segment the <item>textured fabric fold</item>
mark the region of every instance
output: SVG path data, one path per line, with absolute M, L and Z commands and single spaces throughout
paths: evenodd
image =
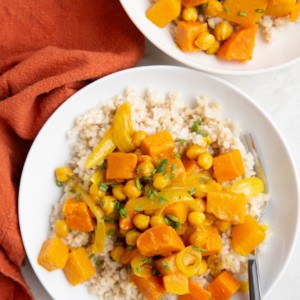
M 116 71 L 135 66 L 143 55 L 144 51 L 144 38 L 131 22 L 118 1 L 102 0 L 87 1 L 83 0 L 53 0 L 35 1 L 12 0 L 8 1 L 0 1 L 0 18 L 2 23 L 0 33 L 0 199 L 0 299 L 32 299 L 32 295 L 21 274 L 19 268 L 24 261 L 25 253 L 19 230 L 17 208 L 18 202 L 17 195 L 22 168 L 27 154 L 33 140 L 49 116 L 69 97 L 84 86 L 94 80 Z

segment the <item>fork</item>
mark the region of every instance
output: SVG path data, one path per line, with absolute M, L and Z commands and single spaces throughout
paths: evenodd
M 250 300 L 261 300 L 261 296 L 260 281 L 256 250 L 255 249 L 248 259 L 248 268 L 249 288 L 249 292 Z M 248 133 L 249 134 L 244 134 L 241 138 L 244 145 L 247 151 L 248 151 L 253 155 L 255 163 L 254 168 L 258 177 L 261 179 L 264 185 L 264 190 L 266 194 L 268 192 L 268 188 L 266 179 L 264 171 L 260 160 L 257 151 L 252 135 Z M 267 207 L 268 200 L 262 209 L 262 212 L 258 218 L 258 221 L 263 216 Z

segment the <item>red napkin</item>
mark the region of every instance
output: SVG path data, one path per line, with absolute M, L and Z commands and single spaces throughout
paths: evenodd
M 0 18 L 1 22 L 0 37 L 0 219 L 0 299 L 27 300 L 33 297 L 20 272 L 19 268 L 23 263 L 25 255 L 18 225 L 17 210 L 17 201 L 18 187 L 23 164 L 31 144 L 41 127 L 54 110 L 71 95 L 89 82 L 110 73 L 134 66 L 143 55 L 144 47 L 144 39 L 128 18 L 118 1 L 114 0 L 45 0 L 41 1 L 31 0 L 0 1 Z

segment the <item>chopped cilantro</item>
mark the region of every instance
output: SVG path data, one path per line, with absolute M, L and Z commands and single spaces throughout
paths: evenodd
M 207 250 L 203 248 L 198 247 L 194 247 L 192 248 L 198 251 L 204 252 L 208 251 Z
M 187 192 L 191 195 L 194 195 L 196 193 L 196 189 L 197 188 L 193 187 Z
M 99 166 L 99 169 L 102 170 L 106 170 L 105 160 L 102 164 L 102 165 Z
M 125 208 L 121 208 L 119 211 L 121 218 L 126 218 L 127 214 L 127 209 Z
M 141 273 L 141 266 L 138 266 L 136 269 L 137 272 L 140 273 Z
M 203 136 L 206 137 L 209 135 L 207 133 L 199 129 L 199 125 L 201 124 L 201 120 L 199 119 L 198 119 L 194 121 L 191 129 L 192 131 L 193 132 L 197 132 L 195 133 Z
M 264 9 L 258 8 L 255 10 L 255 12 L 263 14 L 265 11 Z
M 93 258 L 95 255 L 96 254 L 92 253 L 89 255 L 89 259 L 93 259 Z
M 128 244 L 127 249 L 131 251 L 132 250 L 134 249 L 134 246 L 130 245 L 129 246 Z
M 141 181 L 140 183 L 140 178 L 138 177 L 136 177 L 135 182 L 138 189 L 141 190 L 142 188 Z
M 108 230 L 107 235 L 111 237 L 113 237 L 115 234 L 115 232 L 112 228 Z
M 162 261 L 162 264 L 165 270 L 170 270 L 168 263 L 166 261 Z
M 181 156 L 179 153 L 173 153 L 172 157 L 173 156 L 175 158 L 179 158 L 180 160 Z
M 238 17 L 239 16 L 245 17 L 249 14 L 245 11 L 239 11 L 238 13 Z
M 150 175 L 154 175 L 157 171 L 158 170 L 154 168 L 151 172 Z
M 58 187 L 62 187 L 63 186 L 63 182 L 56 180 L 56 184 Z
M 103 265 L 104 261 L 99 259 L 98 258 L 95 262 L 95 265 L 98 267 L 102 265 Z
M 179 138 L 174 141 L 176 142 L 183 143 L 188 141 L 185 139 Z
M 153 181 L 152 177 L 144 176 L 142 179 L 145 181 L 151 181 L 152 182 Z
M 165 171 L 168 163 L 168 159 L 163 159 L 160 163 L 157 169 L 158 174 L 159 173 L 161 173 L 165 174 Z
M 162 194 L 159 196 L 158 203 L 160 205 L 164 204 L 162 203 L 164 202 L 168 202 L 168 201 L 165 195 Z
M 143 210 L 139 207 L 135 207 L 134 210 L 137 211 L 141 211 Z
M 174 172 L 174 171 L 177 167 L 176 163 L 175 165 L 174 163 L 171 167 L 171 171 Z
M 153 268 L 152 275 L 155 276 L 159 276 L 160 274 L 160 272 L 158 270 L 154 269 Z
M 175 222 L 180 223 L 180 219 L 172 214 L 168 214 L 167 217 L 171 220 Z
M 98 187 L 98 189 L 104 192 L 106 192 L 108 189 L 108 185 L 104 183 L 100 183 Z
M 116 222 L 117 221 L 112 218 L 107 217 L 103 217 L 104 221 L 105 221 L 112 224 Z

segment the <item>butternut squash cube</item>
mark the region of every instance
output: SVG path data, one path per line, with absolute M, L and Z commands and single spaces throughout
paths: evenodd
M 178 47 L 183 51 L 189 52 L 193 52 L 200 51 L 200 49 L 194 43 L 199 34 L 203 32 L 207 31 L 207 24 L 206 22 L 194 21 L 179 21 L 176 28 L 175 35 L 175 41 Z
M 192 159 L 190 159 L 185 156 L 183 156 L 182 161 L 183 164 L 187 175 L 191 175 L 199 173 L 201 169 L 197 163 L 197 161 Z
M 246 256 L 254 250 L 260 243 L 264 241 L 266 234 L 264 226 L 260 225 L 254 217 L 246 214 L 244 223 L 233 226 L 232 231 L 232 246 L 235 251 L 240 254 Z
M 276 17 L 282 17 L 288 15 L 292 10 L 297 1 L 295 0 L 269 0 L 268 3 L 265 14 L 268 15 Z
M 223 0 L 223 6 L 224 10 L 219 16 L 222 18 L 243 26 L 246 27 L 251 26 L 257 23 L 258 19 L 262 16 L 268 4 L 268 0 L 241 0 L 237 1 L 233 0 Z
M 238 223 L 243 223 L 246 211 L 246 204 L 247 200 L 245 194 L 237 194 L 225 192 L 217 192 L 211 191 L 213 192 L 208 192 L 207 196 L 206 211 L 215 215 L 218 219 L 231 222 Z
M 208 0 L 182 0 L 182 5 L 187 7 L 191 7 L 198 6 L 204 3 L 208 2 Z
M 163 214 L 166 215 L 171 215 L 179 219 L 179 223 L 183 224 L 186 221 L 188 212 L 188 207 L 186 203 L 187 202 L 179 201 L 169 205 L 164 209 Z
M 222 241 L 218 230 L 217 227 L 213 226 L 211 226 L 207 228 L 207 237 L 205 245 L 202 247 L 207 251 L 201 252 L 202 256 L 207 256 L 218 253 L 222 250 Z
M 243 161 L 239 150 L 232 150 L 228 152 L 214 157 L 213 162 L 213 167 L 214 175 L 217 181 L 220 183 L 237 178 L 243 175 L 245 171 Z
M 164 225 L 159 225 L 146 230 L 138 237 L 137 242 L 137 246 L 139 250 L 142 255 L 147 256 L 163 255 L 168 253 L 182 250 L 185 247 L 181 239 L 176 232 L 175 229 L 170 226 Z
M 58 237 L 54 237 L 49 239 L 44 242 L 40 251 L 38 258 L 38 263 L 43 267 L 49 271 L 52 271 L 58 269 L 62 269 L 64 268 L 68 258 L 69 253 L 68 248 Z
M 161 296 L 165 294 L 165 289 L 163 288 L 163 284 L 161 279 L 160 277 L 152 276 L 146 278 L 137 276 L 132 274 L 131 276 L 130 274 L 130 278 L 135 285 L 136 285 L 138 289 L 143 295 L 147 300 L 158 300 Z
M 64 271 L 70 283 L 74 286 L 87 280 L 93 276 L 96 272 L 95 268 L 89 258 L 87 253 L 85 249 L 81 247 L 74 250 L 70 253 L 66 264 L 64 268 Z
M 203 288 L 198 284 L 195 282 L 191 280 L 189 282 L 189 294 L 179 296 L 179 300 L 210 300 L 211 298 L 211 293 L 207 290 Z
M 109 153 L 107 160 L 107 168 L 106 177 L 108 180 L 115 179 L 130 179 L 134 178 L 135 174 L 135 170 L 137 165 L 137 155 L 133 153 L 127 153 L 115 152 L 110 154 Z
M 172 274 L 163 276 L 163 279 L 164 287 L 167 293 L 171 293 L 179 295 L 189 294 L 189 286 L 188 277 L 185 275 L 181 273 L 174 273 L 176 274 Z
M 77 230 L 84 232 L 89 232 L 94 230 L 94 222 L 92 218 L 88 207 L 86 203 L 82 201 L 78 201 L 74 198 L 70 198 L 65 201 L 63 208 L 63 213 L 66 219 L 67 226 L 72 229 Z
M 252 59 L 253 50 L 255 45 L 255 41 L 256 33 L 259 25 L 255 25 L 245 28 L 241 28 L 235 32 L 222 44 L 217 53 L 218 57 L 227 60 L 237 60 L 241 62 L 244 62 Z
M 176 254 L 174 254 L 157 260 L 155 262 L 155 266 L 159 272 L 163 275 L 168 275 L 176 273 L 179 273 L 180 271 L 177 266 L 176 263 Z
M 151 7 L 147 10 L 146 15 L 149 20 L 157 26 L 162 28 L 164 27 L 179 16 L 181 8 L 181 1 L 179 0 L 158 0 L 157 2 L 153 3 Z
M 294 6 L 290 14 L 290 20 L 291 22 L 295 22 L 299 17 L 300 13 L 300 2 L 297 2 Z
M 235 279 L 229 272 L 225 270 L 221 273 L 208 285 L 208 289 L 211 293 L 211 299 L 216 300 L 221 300 L 230 299 L 232 295 L 236 293 L 240 287 L 240 282 Z
M 168 131 L 161 131 L 154 134 L 148 136 L 142 141 L 141 145 L 141 149 L 144 154 L 149 155 L 152 157 L 157 157 L 161 155 L 163 155 L 167 156 L 172 153 L 174 148 L 175 148 L 175 143 L 172 136 L 171 135 Z

